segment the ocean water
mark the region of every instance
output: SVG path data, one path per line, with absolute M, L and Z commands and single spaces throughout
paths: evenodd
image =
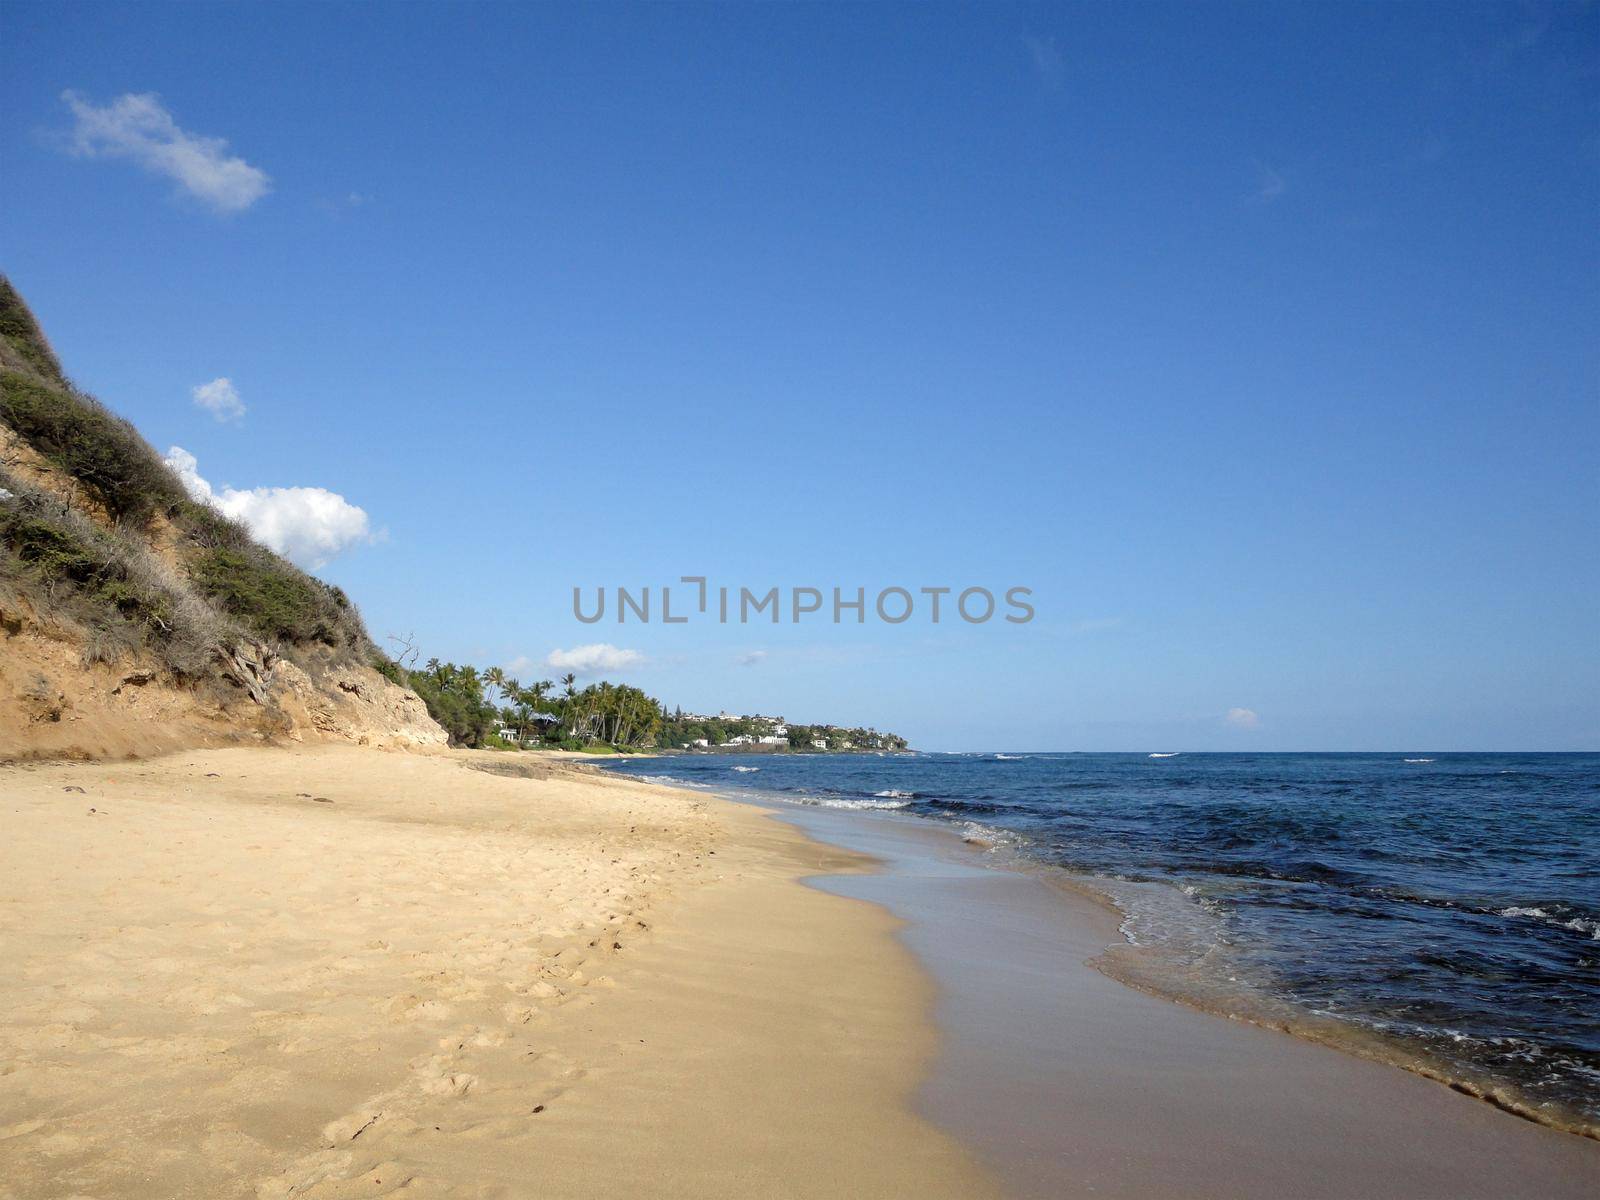
M 1209 970 L 1283 1008 L 1413 1054 L 1431 1070 L 1511 1099 L 1515 1107 L 1559 1124 L 1600 1128 L 1600 755 L 1586 754 L 1060 754 L 689 756 L 622 760 L 610 769 L 786 803 L 879 812 L 949 824 L 1010 854 L 1092 878 L 1124 911 L 1123 934 L 1191 971 Z

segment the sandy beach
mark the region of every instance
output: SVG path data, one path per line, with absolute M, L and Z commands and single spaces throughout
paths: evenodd
M 14 764 L 1 768 L 0 935 L 9 969 L 0 985 L 0 1198 L 127 1197 L 603 1196 L 1162 1197 L 1580 1197 L 1600 1179 L 1600 1143 L 1538 1127 L 1411 1074 L 1134 991 L 1089 965 L 1119 935 L 1106 910 L 1027 874 L 993 868 L 951 834 L 880 817 L 763 808 L 613 775 L 549 756 L 267 748 L 198 751 L 138 762 Z
M 327 748 L 196 751 L 143 762 L 6 766 L 1 774 L 0 935 L 8 968 L 0 988 L 0 1195 L 9 1198 L 473 1196 L 987 1196 L 993 1188 L 970 1154 L 911 1107 L 933 1051 L 932 989 L 881 908 L 800 886 L 801 875 L 863 870 L 866 859 L 819 845 L 760 813 L 708 797 L 520 760 L 533 779 L 474 770 L 489 755 L 413 755 Z

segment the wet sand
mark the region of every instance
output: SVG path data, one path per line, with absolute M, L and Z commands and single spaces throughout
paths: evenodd
M 886 865 L 877 875 L 813 879 L 814 887 L 879 903 L 908 923 L 900 935 L 937 980 L 942 1051 L 920 1096 L 923 1112 L 973 1145 L 1013 1196 L 1401 1200 L 1526 1197 L 1553 1200 L 1600 1195 L 1600 1142 L 1541 1127 L 1419 1076 L 1282 1033 L 1213 1015 L 1128 988 L 1087 963 L 1121 940 L 1114 915 L 1091 899 L 1053 886 L 1039 876 L 984 866 L 984 856 L 947 832 L 873 814 L 783 809 L 783 816 L 817 838 L 871 854 Z

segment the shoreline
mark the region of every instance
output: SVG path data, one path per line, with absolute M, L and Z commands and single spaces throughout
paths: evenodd
M 1587 1196 L 1600 1178 L 1600 1145 L 1522 1120 L 1409 1072 L 1135 988 L 1100 969 L 1122 935 L 1108 899 L 1036 870 L 1006 870 L 950 830 L 885 814 L 798 807 L 607 773 L 586 755 L 409 754 L 343 747 L 195 750 L 146 761 L 25 763 L 1 767 L 0 930 L 16 967 L 0 985 L 0 1163 L 14 1200 L 65 1194 L 319 1200 L 382 1195 L 520 1197 L 534 1178 L 540 1195 L 1192 1197 L 1422 1200 L 1427 1197 Z
M 936 1051 L 932 984 L 894 935 L 898 921 L 878 906 L 803 887 L 801 877 L 820 872 L 847 878 L 872 864 L 735 803 L 540 760 L 519 765 L 513 777 L 473 768 L 491 757 L 319 748 L 194 750 L 147 761 L 15 764 L 1 769 L 0 928 L 13 969 L 0 984 L 0 1168 L 7 1200 L 65 1195 L 329 1200 L 357 1196 L 585 1197 L 599 1194 L 983 1197 L 999 1193 L 967 1147 L 916 1111 L 915 1094 Z
M 1117 896 L 1128 883 L 1073 871 L 1018 854 L 990 866 L 1035 877 L 1047 886 L 1104 908 L 1117 921 L 1119 937 L 1087 964 L 1125 986 L 1196 1011 L 1294 1037 L 1416 1075 L 1538 1127 L 1600 1142 L 1600 1125 L 1569 1109 L 1535 1104 L 1488 1077 L 1442 1062 L 1402 1042 L 1350 1023 L 1318 1016 L 1245 985 L 1221 987 L 1217 973 L 1193 970 L 1162 947 L 1130 941 L 1125 930 L 1131 915 Z M 1171 883 L 1148 882 L 1136 886 L 1172 891 Z
M 1280 1033 L 1417 1076 L 1539 1128 L 1600 1143 L 1600 1125 L 1565 1107 L 1540 1106 L 1488 1076 L 1438 1059 L 1403 1042 L 1347 1022 L 1319 1016 L 1251 988 L 1221 988 L 1215 978 L 1164 963 L 1161 949 L 1122 942 L 1108 947 L 1088 964 L 1121 984 L 1157 998 L 1225 1019 L 1244 1022 L 1266 1031 Z M 1110 907 L 1118 916 L 1125 916 L 1111 888 L 1102 889 L 1098 878 L 1060 871 L 1061 878 L 1045 880 L 1046 884 Z
M 1289 1003 L 1236 977 L 1227 957 L 1229 948 L 1214 932 L 1194 926 L 1199 910 L 1183 891 L 1170 882 L 1113 878 L 1076 871 L 1029 852 L 1027 839 L 1004 829 L 967 822 L 965 828 L 869 801 L 783 801 L 776 792 L 696 783 L 709 792 L 783 813 L 849 814 L 848 820 L 869 820 L 979 848 L 968 856 L 990 869 L 1025 874 L 1075 897 L 1085 898 L 1114 916 L 1119 933 L 1089 964 L 1128 987 L 1226 1019 L 1243 1021 L 1409 1072 L 1530 1123 L 1581 1138 L 1600 1141 L 1600 1124 L 1580 1107 L 1536 1100 L 1515 1086 L 1469 1064 L 1440 1057 L 1406 1039 Z M 850 825 L 845 825 L 841 841 L 850 842 Z M 877 796 L 899 797 L 903 793 L 877 792 Z M 669 782 L 670 776 L 643 776 Z
M 743 796 L 816 837 L 871 855 L 885 865 L 873 875 L 810 879 L 811 886 L 880 903 L 906 922 L 900 935 L 939 984 L 943 1052 L 922 1092 L 923 1111 L 975 1147 L 1013 1195 L 1227 1196 L 1275 1200 L 1282 1195 L 1412 1199 L 1424 1197 L 1587 1196 L 1600 1181 L 1600 1144 L 1539 1123 L 1392 1063 L 1265 1023 L 1193 1005 L 1165 990 L 1145 989 L 1103 968 L 1106 951 L 1121 945 L 1121 914 L 1108 897 L 1038 869 L 1012 870 L 986 861 L 953 830 L 917 825 L 893 814 L 791 806 Z

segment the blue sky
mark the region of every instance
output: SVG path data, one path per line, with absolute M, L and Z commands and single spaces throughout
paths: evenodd
M 1600 746 L 1600 343 L 1600 12 L 1594 5 L 810 6 L 54 5 L 11 0 L 0 13 L 0 262 L 29 299 L 76 380 L 136 422 L 158 448 L 183 447 L 214 491 L 292 541 L 358 600 L 376 637 L 407 632 L 440 657 L 526 664 L 597 641 L 637 655 L 623 677 L 676 704 L 877 725 L 941 749 L 1593 749 Z M 571 588 L 660 586 L 688 573 L 738 587 L 1032 587 L 1032 623 L 582 625 L 571 616 Z

